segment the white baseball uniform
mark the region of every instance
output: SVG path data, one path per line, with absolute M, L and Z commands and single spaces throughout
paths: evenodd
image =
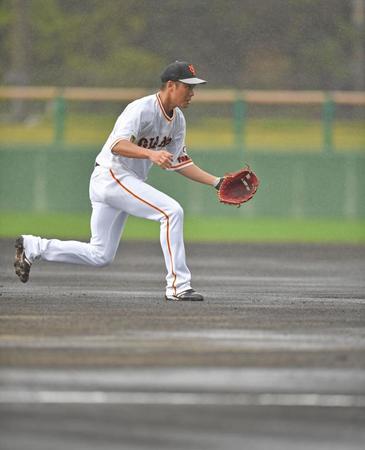
M 164 109 L 158 94 L 143 97 L 129 104 L 118 118 L 112 131 L 96 160 L 96 166 L 91 176 L 89 193 L 92 206 L 91 227 L 91 238 L 90 243 L 71 241 L 50 240 L 28 235 L 23 236 L 26 255 L 31 262 L 39 258 L 44 260 L 103 266 L 109 263 L 114 259 L 128 214 L 160 222 L 160 240 L 167 270 L 166 283 L 166 295 L 176 295 L 190 288 L 191 275 L 186 264 L 183 236 L 183 211 L 178 202 L 144 182 L 153 163 L 146 159 L 129 158 L 112 153 L 112 149 L 119 140 L 129 140 L 142 147 L 158 150 L 165 149 L 172 153 L 173 159 L 171 170 L 177 170 L 193 164 L 191 158 L 186 154 L 185 137 L 186 128 L 184 116 L 179 108 L 175 108 L 170 118 Z

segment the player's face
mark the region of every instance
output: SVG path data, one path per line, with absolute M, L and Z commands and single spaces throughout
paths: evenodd
M 176 82 L 174 83 L 175 87 L 174 94 L 174 98 L 176 105 L 177 106 L 181 108 L 187 108 L 189 105 L 193 96 L 194 96 L 194 85 L 190 85 L 180 82 Z

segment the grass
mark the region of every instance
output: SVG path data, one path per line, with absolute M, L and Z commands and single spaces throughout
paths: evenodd
M 323 146 L 323 135 L 322 124 L 320 120 L 308 120 L 297 118 L 279 118 L 273 119 L 259 119 L 251 118 L 247 121 L 245 133 L 245 144 L 248 150 L 256 151 L 263 148 L 275 151 L 295 150 L 302 151 L 320 151 Z M 69 114 L 65 129 L 65 144 L 101 146 L 114 124 L 115 117 L 111 115 L 75 114 Z M 225 118 L 204 118 L 197 122 L 188 124 L 187 143 L 188 147 L 218 149 L 232 147 L 235 143 L 235 138 L 233 130 L 233 120 Z M 51 119 L 42 117 L 37 120 L 23 124 L 0 122 L 0 144 L 19 144 L 23 143 L 48 144 L 53 142 L 53 123 Z M 333 136 L 335 148 L 345 150 L 365 150 L 365 122 L 361 120 L 355 120 L 349 121 L 339 120 L 334 122 Z
M 188 216 L 185 221 L 185 241 L 218 242 L 292 242 L 315 243 L 336 243 L 365 244 L 365 221 L 354 221 L 318 219 L 314 220 L 302 219 L 304 220 L 265 218 L 252 219 L 213 217 L 202 217 Z M 0 237 L 14 237 L 20 234 L 34 234 L 46 237 L 69 238 L 87 240 L 89 236 L 89 214 L 67 214 L 2 212 L 0 218 Z M 123 238 L 127 240 L 159 240 L 159 223 L 129 217 Z

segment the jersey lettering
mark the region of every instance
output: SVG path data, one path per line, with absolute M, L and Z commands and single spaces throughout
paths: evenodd
M 186 154 L 183 155 L 179 157 L 178 157 L 177 161 L 178 159 L 178 163 L 181 163 L 186 162 L 191 160 L 191 158 Z
M 146 148 L 153 149 L 166 147 L 170 142 L 171 144 L 172 138 L 170 137 L 164 136 L 161 142 L 160 143 L 160 138 L 158 135 L 157 137 L 153 137 L 148 139 L 144 137 L 140 138 L 137 144 L 139 146 Z
M 149 143 L 149 148 L 151 149 L 155 149 L 159 142 L 159 136 L 155 137 L 157 138 L 150 138 Z
M 146 138 L 142 138 L 138 141 L 137 145 L 141 147 L 148 148 L 148 140 Z
M 165 135 L 163 139 L 159 145 L 160 148 L 165 147 L 169 144 L 171 143 L 172 139 L 171 137 L 167 137 Z

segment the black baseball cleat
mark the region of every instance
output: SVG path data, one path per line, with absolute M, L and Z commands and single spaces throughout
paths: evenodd
M 165 296 L 165 300 L 170 301 L 203 301 L 204 297 L 193 289 L 189 289 L 177 295 L 173 295 Z
M 26 257 L 24 247 L 24 238 L 21 236 L 16 239 L 15 244 L 16 251 L 15 256 L 14 266 L 15 268 L 15 272 L 23 283 L 28 282 L 31 265 L 31 263 Z

